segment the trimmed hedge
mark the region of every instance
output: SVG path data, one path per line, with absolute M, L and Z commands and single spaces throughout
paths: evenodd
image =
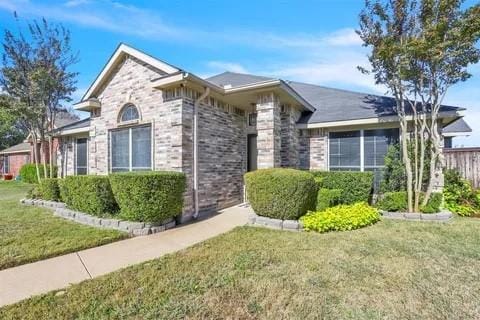
M 58 180 L 57 178 L 46 178 L 48 179 L 43 179 L 40 181 L 39 188 L 39 192 L 43 200 L 54 201 L 60 201 L 60 191 L 59 187 Z
M 376 207 L 382 210 L 390 212 L 403 212 L 407 211 L 408 207 L 407 194 L 404 190 L 399 192 L 388 192 L 382 195 L 379 201 L 377 202 Z M 443 200 L 443 197 L 442 193 L 432 193 L 427 205 L 420 208 L 420 211 L 424 213 L 435 213 L 440 212 Z M 423 198 L 423 193 L 420 198 L 421 202 Z
M 338 189 L 332 189 L 320 188 L 318 192 L 316 210 L 318 211 L 322 211 L 328 208 L 339 204 L 342 193 L 342 190 Z
M 317 193 L 317 186 L 313 176 L 308 172 L 292 169 L 274 168 L 272 169 L 263 169 L 251 172 L 245 173 L 245 181 L 248 200 L 253 209 L 257 215 L 266 217 L 286 220 L 291 219 L 297 219 L 303 215 L 309 210 L 314 210 L 316 205 Z
M 34 164 L 26 164 L 21 167 L 19 174 L 23 182 L 34 184 L 38 183 L 37 175 L 36 170 L 36 165 Z M 39 168 L 40 174 L 41 179 L 44 178 L 44 169 L 43 164 L 39 164 Z M 56 165 L 52 165 L 53 169 L 53 177 L 57 177 L 57 173 L 58 169 Z M 47 171 L 49 175 L 50 169 L 50 165 L 47 165 Z
M 60 195 L 63 200 L 70 209 L 76 210 L 98 216 L 103 216 L 118 213 L 118 206 L 113 195 L 108 176 L 68 176 L 60 181 Z
M 336 171 L 310 171 L 316 178 L 319 188 L 334 189 L 339 189 L 343 191 L 338 203 L 345 204 L 352 204 L 358 202 L 369 202 L 373 189 L 374 176 L 372 172 L 337 171 Z
M 186 179 L 184 174 L 179 172 L 158 171 L 154 172 L 143 172 L 121 173 L 113 174 L 109 176 L 110 182 L 114 197 L 120 208 L 120 216 L 126 220 L 158 223 L 170 218 L 176 217 L 182 213 L 183 203 L 183 195 L 186 185 Z
M 325 210 L 321 212 L 312 212 L 301 218 L 305 230 L 310 231 L 324 232 L 331 231 L 342 231 L 353 230 L 373 224 L 379 220 L 380 216 L 378 210 L 370 206 L 366 203 L 358 203 L 351 205 L 339 205 Z

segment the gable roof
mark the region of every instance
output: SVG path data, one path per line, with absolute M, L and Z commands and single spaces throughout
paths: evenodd
M 82 101 L 90 99 L 99 87 L 108 79 L 111 72 L 123 58 L 127 55 L 134 57 L 151 65 L 152 66 L 169 74 L 181 71 L 182 70 L 174 66 L 145 53 L 139 50 L 127 45 L 123 43 L 120 43 L 90 87 L 86 91 L 81 100 Z
M 1 156 L 2 155 L 14 153 L 23 153 L 30 152 L 31 150 L 31 148 L 30 143 L 26 142 L 22 142 L 22 143 L 15 145 L 0 151 Z
M 391 117 L 396 115 L 394 108 L 396 104 L 395 99 L 391 97 L 362 93 L 293 81 L 285 81 L 290 87 L 315 108 L 314 112 L 305 112 L 299 121 L 302 124 L 308 124 L 330 122 L 366 119 L 385 117 Z M 217 85 L 245 86 L 252 83 L 273 79 L 267 77 L 229 72 L 225 72 L 205 79 Z M 449 106 L 442 106 L 441 112 L 454 112 L 464 110 L 464 108 Z
M 460 118 L 447 125 L 442 129 L 442 133 L 445 134 L 468 133 L 472 132 L 471 128 L 468 124 L 463 118 Z
M 52 132 L 57 134 L 64 135 L 83 132 L 88 132 L 90 127 L 90 117 L 84 119 L 73 122 L 61 127 L 58 127 L 54 130 Z

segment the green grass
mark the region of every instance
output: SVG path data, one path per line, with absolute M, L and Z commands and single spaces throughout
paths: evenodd
M 31 187 L 30 185 L 13 181 L 0 181 L 0 269 L 3 269 L 71 252 L 104 244 L 128 237 L 125 233 L 114 230 L 103 230 L 86 226 L 54 216 L 51 211 L 47 209 L 22 205 L 19 202 Z
M 66 290 L 32 298 L 0 310 L 1 319 L 233 319 L 471 319 L 480 317 L 479 299 L 480 285 L 480 219 L 459 218 L 448 224 L 421 222 L 382 221 L 372 226 L 355 231 L 320 234 L 286 232 L 249 227 L 243 227 L 177 253 L 72 286 Z

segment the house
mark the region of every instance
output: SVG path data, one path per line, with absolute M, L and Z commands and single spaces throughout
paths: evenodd
M 376 171 L 381 169 L 388 144 L 398 140 L 399 124 L 393 110 L 394 102 L 392 98 L 340 90 L 309 84 L 259 76 L 227 72 L 204 79 L 121 43 L 79 102 L 74 106 L 78 110 L 89 112 L 91 117 L 55 130 L 60 142 L 58 157 L 61 175 L 90 174 L 147 170 L 172 170 L 184 172 L 188 178 L 182 220 L 187 220 L 199 214 L 238 204 L 244 200 L 243 173 L 259 168 L 290 167 L 306 169 Z M 464 108 L 444 106 L 441 111 L 442 124 L 448 124 L 462 118 Z
M 20 169 L 23 165 L 34 162 L 35 158 L 33 150 L 33 142 L 29 135 L 23 142 L 0 151 L 0 174 L 10 174 L 16 177 L 19 175 Z M 62 110 L 56 115 L 55 126 L 56 128 L 63 127 L 73 122 L 77 122 L 79 118 L 66 110 Z M 53 151 L 53 157 L 50 162 L 49 155 L 49 148 L 48 141 L 45 142 L 45 158 L 47 163 L 57 164 L 56 157 L 58 150 L 58 139 L 54 138 L 52 141 Z M 37 145 L 37 151 L 40 156 L 40 143 L 38 140 Z
M 28 142 L 23 142 L 21 143 L 0 151 L 0 173 L 5 174 L 10 174 L 14 177 L 19 176 L 20 169 L 23 165 L 31 162 L 31 144 Z

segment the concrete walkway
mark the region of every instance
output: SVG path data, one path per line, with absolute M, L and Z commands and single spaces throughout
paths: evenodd
M 236 206 L 221 211 L 218 215 L 189 224 L 183 225 L 167 231 L 147 236 L 133 238 L 41 261 L 7 269 L 0 271 L 0 306 L 14 303 L 34 295 L 46 293 L 53 290 L 57 290 L 82 281 L 103 275 L 128 266 L 150 260 L 186 248 L 195 244 L 229 231 L 235 227 L 246 224 L 251 209 L 240 206 Z

